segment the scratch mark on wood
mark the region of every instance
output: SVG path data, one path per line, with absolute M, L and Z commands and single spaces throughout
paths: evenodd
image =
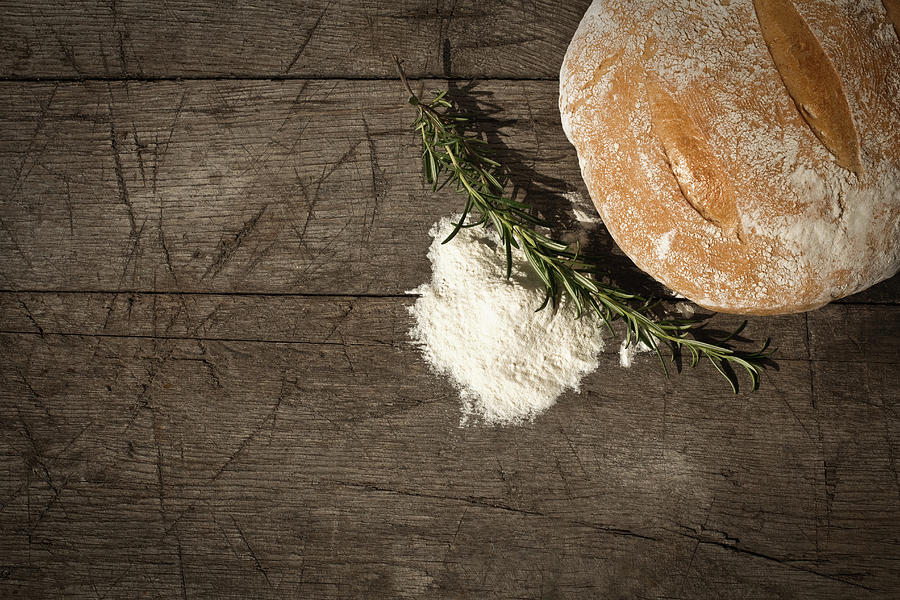
M 556 469 L 564 485 L 565 490 L 568 497 L 572 498 L 572 492 L 568 480 L 566 476 L 558 455 L 555 450 L 551 450 L 553 456 Z
M 815 441 L 804 423 L 799 417 L 793 407 L 790 403 L 784 396 L 780 396 L 783 403 L 786 406 L 796 422 L 800 425 L 805 434 L 811 441 Z
M 70 188 L 70 184 L 67 174 L 64 176 L 65 192 L 65 199 L 68 218 L 70 236 L 74 236 L 74 223 L 72 201 Z
M 19 303 L 24 311 L 26 316 L 29 320 L 36 328 L 41 338 L 44 338 L 44 330 L 36 320 L 31 312 L 23 300 L 19 299 Z
M 134 120 L 132 120 L 132 135 L 134 140 L 138 162 L 139 170 L 143 185 L 146 185 L 146 178 L 142 152 L 147 148 L 146 144 L 142 144 L 138 136 Z
M 30 480 L 27 479 L 21 483 L 16 490 L 11 493 L 4 501 L 0 502 L 0 513 L 13 501 L 20 496 L 23 491 L 25 491 L 26 487 L 30 485 Z M 29 516 L 29 522 L 30 520 L 30 514 Z
M 278 409 L 281 403 L 276 400 L 270 413 L 260 422 L 258 426 L 241 441 L 237 448 L 226 460 L 209 480 L 210 483 L 216 481 L 244 450 L 249 443 L 254 439 L 265 426 L 268 423 L 274 419 Z
M 111 75 L 106 54 L 102 31 L 98 31 L 97 36 L 98 38 L 99 52 L 103 66 L 103 72 L 108 78 Z
M 187 95 L 186 89 L 182 94 L 182 95 L 177 106 L 171 123 L 168 128 L 169 130 L 167 138 L 163 147 L 163 151 L 155 162 L 154 168 L 157 168 L 160 161 L 165 158 L 175 131 L 179 118 L 182 113 Z
M 460 532 L 462 523 L 469 509 L 469 506 L 466 506 L 463 511 L 458 521 L 457 526 L 452 539 L 450 540 L 449 545 L 451 548 L 455 543 Z
M 156 452 L 156 468 L 159 506 L 163 524 L 167 522 L 167 513 L 165 503 L 165 489 L 163 477 L 163 455 L 159 439 L 159 426 L 155 410 L 149 400 L 144 406 L 149 410 L 151 417 L 151 422 L 152 434 Z
M 13 198 L 27 175 L 23 179 L 22 175 L 25 170 L 25 165 L 32 156 L 32 151 L 36 140 L 43 130 L 47 120 L 46 118 L 58 90 L 59 84 L 55 84 L 51 91 L 50 96 L 45 103 L 40 103 L 40 112 L 38 116 L 37 121 L 27 144 L 22 153 L 23 157 L 16 169 L 12 178 L 14 183 L 9 192 L 5 197 L 6 200 Z
M 123 31 L 117 32 L 118 46 L 118 54 L 123 74 L 129 74 L 125 52 L 124 46 Z
M 136 235 L 131 236 L 131 248 L 126 257 L 126 259 L 116 287 L 117 291 L 114 293 L 109 305 L 102 328 L 104 331 L 107 329 L 110 317 L 114 309 L 119 294 L 122 287 L 130 265 L 137 253 L 138 249 L 138 244 L 146 221 L 144 221 L 141 226 Z
M 300 176 L 295 167 L 294 171 L 298 181 L 298 188 L 303 196 L 307 206 L 306 217 L 303 226 L 298 230 L 294 229 L 299 242 L 304 242 L 305 235 L 308 228 L 309 224 L 313 217 L 315 207 L 318 200 L 318 193 L 314 194 L 312 198 L 310 198 L 307 188 L 308 186 L 300 181 Z
M 123 170 L 118 143 L 118 137 L 114 122 L 112 107 L 112 102 L 109 103 L 109 121 L 110 141 L 113 155 L 115 175 L 118 187 L 119 197 L 119 201 L 126 207 L 130 225 L 130 236 L 135 237 L 137 227 L 133 208 L 124 177 Z M 112 99 L 110 87 L 110 100 Z
M 171 257 L 167 243 L 162 223 L 163 219 L 163 211 L 162 202 L 160 199 L 158 215 L 158 224 L 157 228 L 158 232 L 158 239 L 163 252 L 167 269 L 172 274 L 173 280 L 177 283 L 178 279 L 173 267 Z
M 237 531 L 240 538 L 247 549 L 257 569 L 263 576 L 267 584 L 271 588 L 272 586 L 268 574 L 261 564 L 255 552 L 243 532 L 235 517 L 229 514 L 230 517 Z
M 75 72 L 75 73 L 82 76 L 85 72 L 79 66 L 75 58 L 74 46 L 70 45 L 66 45 L 61 38 L 58 30 L 52 26 L 48 26 L 66 60 Z
M 353 154 L 362 141 L 358 141 L 333 164 L 329 167 L 323 164 L 322 175 L 314 181 L 315 185 L 315 189 L 311 199 L 307 190 L 309 184 L 299 182 L 300 176 L 296 169 L 294 172 L 298 179 L 298 188 L 303 195 L 307 203 L 307 214 L 303 225 L 298 235 L 298 241 L 303 242 L 310 222 L 314 217 L 314 211 L 319 198 L 319 193 L 321 186 L 335 171 L 340 166 L 348 160 Z
M 322 183 L 329 179 L 331 175 L 351 157 L 362 142 L 361 139 L 352 145 L 338 160 L 331 164 L 330 169 L 323 165 L 323 172 L 320 178 L 316 182 L 317 185 L 316 190 L 317 194 Z
M 178 560 L 179 566 L 180 580 L 182 600 L 187 600 L 188 597 L 187 592 L 182 545 L 180 537 L 177 531 L 177 522 L 175 528 Z
M 303 103 L 302 98 L 308 85 L 309 81 L 305 79 L 301 81 L 294 99 L 288 109 L 286 116 L 275 132 L 280 133 L 285 128 L 288 123 L 298 112 L 302 106 Z M 295 135 L 298 141 L 302 138 L 302 134 L 309 122 L 308 120 L 304 125 L 303 129 Z
M 159 153 L 159 138 L 158 131 L 154 133 L 153 160 L 153 165 L 151 171 L 151 188 L 153 196 L 157 197 L 157 181 L 158 175 Z
M 694 563 L 700 544 L 700 540 L 696 540 L 687 566 L 682 574 L 679 584 L 679 595 L 681 595 L 685 581 L 689 574 Z M 708 507 L 704 521 L 700 528 L 701 530 L 705 530 L 708 524 L 716 498 L 713 497 Z
M 196 362 L 203 366 L 206 370 L 215 387 L 219 389 L 223 388 L 222 384 L 214 365 L 206 358 L 202 357 L 197 358 L 193 357 L 173 357 L 172 360 L 178 362 Z M 198 344 L 203 350 L 203 354 L 206 354 L 205 348 L 201 340 L 197 340 Z
M 42 455 L 26 421 L 23 416 L 20 409 L 16 406 L 16 411 L 22 426 L 22 430 L 31 447 L 32 451 L 31 455 L 25 458 L 27 463 L 33 462 L 40 466 L 45 480 L 48 485 L 54 492 L 58 492 L 58 488 L 53 482 L 48 468 L 46 464 L 42 459 Z M 26 379 L 22 377 L 23 381 L 29 389 L 30 393 L 34 396 L 38 396 L 28 383 Z
M 340 337 L 342 351 L 350 369 L 351 373 L 355 375 L 356 371 L 352 360 L 350 357 L 348 350 L 347 345 L 344 340 L 342 333 Z
M 318 28 L 323 18 L 331 6 L 332 2 L 328 2 L 314 23 L 311 29 L 307 33 L 306 37 L 300 44 L 298 49 L 290 62 L 284 71 L 284 74 L 288 74 L 298 61 Z
M 231 259 L 234 254 L 241 246 L 246 238 L 254 231 L 269 205 L 265 204 L 256 214 L 243 224 L 241 228 L 233 236 L 231 240 L 223 240 L 219 242 L 219 250 L 211 265 L 209 266 L 201 277 L 201 281 L 211 276 L 214 277 L 218 275 L 227 262 Z
M 362 117 L 365 135 L 369 148 L 369 154 L 371 174 L 371 190 L 373 201 L 373 207 L 371 213 L 371 218 L 367 219 L 369 223 L 364 223 L 365 230 L 364 241 L 368 243 L 375 220 L 379 210 L 379 204 L 387 194 L 385 173 L 378 164 L 376 147 L 370 131 L 369 125 L 364 115 Z M 366 209 L 368 213 L 368 200 L 367 198 Z
M 559 431 L 560 433 L 566 441 L 567 445 L 575 460 L 578 465 L 581 472 L 582 476 L 587 477 L 589 476 L 580 458 L 579 454 L 572 441 L 569 435 L 564 426 L 560 426 Z
M 36 530 L 52 507 L 58 502 L 62 492 L 66 487 L 69 480 L 67 476 L 59 487 L 53 486 L 53 495 L 49 501 L 44 505 L 34 522 L 30 524 L 27 535 L 30 544 L 32 542 L 32 538 Z
M 60 427 L 44 402 L 42 395 L 35 390 L 29 381 L 25 373 L 18 367 L 15 368 L 16 372 L 23 385 L 25 386 L 34 402 L 39 406 L 47 418 L 48 422 L 54 425 L 57 430 L 61 431 Z M 47 478 L 49 485 L 53 486 L 46 464 L 40 459 L 42 454 L 38 450 L 31 437 L 26 424 L 17 406 L 19 414 L 26 432 L 29 440 L 32 444 L 34 454 L 33 458 L 42 468 Z
M 328 342 L 332 336 L 337 330 L 346 320 L 352 312 L 354 308 L 354 305 L 352 301 L 348 302 L 346 310 L 343 313 L 336 321 L 330 330 L 322 339 L 323 342 Z

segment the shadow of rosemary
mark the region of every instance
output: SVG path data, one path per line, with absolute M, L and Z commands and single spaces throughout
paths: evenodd
M 475 81 L 463 84 L 449 79 L 447 97 L 455 111 L 467 117 L 462 133 L 478 137 L 486 142 L 491 157 L 501 164 L 511 198 L 528 205 L 533 213 L 552 225 L 549 232 L 558 239 L 569 233 L 589 234 L 579 249 L 581 257 L 600 268 L 594 274 L 600 281 L 653 300 L 651 306 L 640 309 L 655 320 L 672 319 L 672 304 L 677 298 L 666 288 L 643 272 L 620 251 L 604 226 L 585 232 L 575 217 L 571 202 L 565 195 L 571 192 L 582 192 L 583 184 L 574 185 L 540 171 L 534 164 L 540 157 L 531 157 L 507 144 L 503 129 L 519 125 L 520 120 L 500 118 L 504 109 L 493 101 L 493 92 L 480 89 Z M 754 353 L 734 349 L 733 343 L 752 343 L 751 339 L 740 335 L 747 321 L 729 332 L 715 327 L 707 320 L 715 314 L 698 308 L 692 320 L 703 323 L 691 327 L 691 338 L 751 359 L 762 369 L 772 368 L 778 371 L 778 365 L 765 350 Z M 713 363 L 732 385 L 738 392 L 738 378 L 728 359 Z M 684 366 L 682 347 L 669 347 L 676 371 L 680 373 Z M 616 334 L 623 335 L 627 329 L 617 319 Z M 752 389 L 756 388 L 758 378 L 754 377 Z

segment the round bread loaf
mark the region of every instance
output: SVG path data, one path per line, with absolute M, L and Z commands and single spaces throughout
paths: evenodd
M 777 314 L 809 310 L 863 289 L 897 273 L 900 262 L 900 0 L 594 0 L 569 46 L 560 74 L 560 107 L 565 134 L 576 147 L 587 188 L 612 237 L 637 266 L 695 303 L 715 311 L 750 314 Z

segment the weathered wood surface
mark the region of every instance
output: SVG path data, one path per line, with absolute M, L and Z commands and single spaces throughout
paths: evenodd
M 431 276 L 425 255 L 430 224 L 460 206 L 451 191 L 431 194 L 418 176 L 418 147 L 407 129 L 412 116 L 396 81 L 357 80 L 393 76 L 390 53 L 402 54 L 412 75 L 489 76 L 546 81 L 414 82 L 427 88 L 451 86 L 455 97 L 492 115 L 486 128 L 528 197 L 567 229 L 575 224 L 562 192 L 584 193 L 575 156 L 559 128 L 554 75 L 586 2 L 487 2 L 201 4 L 124 2 L 3 6 L 0 76 L 0 87 L 0 597 L 153 598 L 421 598 L 895 598 L 900 587 L 900 418 L 900 277 L 808 315 L 751 319 L 746 334 L 778 345 L 779 371 L 767 370 L 760 392 L 734 397 L 708 364 L 665 380 L 653 358 L 642 354 L 630 370 L 618 368 L 614 341 L 604 351 L 601 368 L 532 425 L 515 428 L 459 428 L 458 393 L 428 370 L 408 339 L 410 290 Z M 590 233 L 590 247 L 608 258 L 616 278 L 647 286 L 600 229 Z M 739 319 L 720 314 L 715 326 L 732 327 Z
M 898 432 L 895 407 L 897 345 L 878 347 L 899 332 L 895 307 L 829 307 L 805 316 L 754 320 L 755 335 L 778 332 L 786 346 L 778 371 L 755 396 L 731 397 L 709 367 L 665 381 L 652 360 L 641 360 L 629 371 L 617 367 L 615 352 L 606 353 L 601 369 L 532 426 L 508 429 L 459 429 L 455 392 L 425 368 L 402 333 L 410 325 L 402 298 L 323 299 L 141 296 L 105 316 L 111 296 L 3 294 L 3 321 L 24 333 L 2 333 L 2 421 L 6 428 L 2 545 L 7 556 L 5 588 L 28 595 L 61 588 L 74 595 L 122 597 L 139 588 L 152 597 L 210 597 L 227 589 L 235 597 L 414 597 L 592 595 L 694 598 L 736 589 L 742 597 L 886 597 L 897 581 L 896 530 L 900 512 L 894 457 Z M 844 340 L 834 326 L 851 311 L 859 321 L 888 323 L 888 332 L 861 326 L 852 358 L 829 351 Z M 288 329 L 298 318 L 313 326 L 297 334 Z M 860 397 L 859 385 L 877 393 Z
M 0 186 L 6 198 L 0 237 L 0 284 L 7 289 L 196 291 L 397 294 L 416 286 L 429 275 L 425 252 L 430 224 L 462 206 L 451 190 L 436 197 L 422 181 L 418 146 L 409 126 L 414 115 L 398 82 L 293 81 L 289 82 L 205 82 L 0 84 L 4 138 L 0 145 Z M 521 81 L 511 85 L 488 82 L 470 93 L 503 108 L 501 128 L 512 148 L 530 158 L 542 178 L 581 187 L 576 158 L 560 128 L 553 83 Z
M 428 278 L 428 230 L 434 221 L 461 208 L 460 198 L 449 189 L 435 196 L 421 178 L 418 146 L 409 126 L 413 114 L 397 81 L 194 81 L 172 82 L 1 83 L 0 189 L 5 193 L 0 230 L 0 287 L 10 290 L 36 290 L 400 294 Z M 452 85 L 456 95 L 491 115 L 486 124 L 531 201 L 548 208 L 558 222 L 574 221 L 560 194 L 568 190 L 586 194 L 574 152 L 560 129 L 555 82 L 487 82 L 471 86 Z M 892 301 L 899 297 L 897 277 L 853 301 Z M 613 245 L 607 235 L 596 239 L 607 254 Z M 418 85 L 428 90 L 441 84 L 429 80 Z
M 285 77 L 372 78 L 396 76 L 391 54 L 402 56 L 412 76 L 491 77 L 535 79 L 556 77 L 567 46 L 590 0 L 502 0 L 432 1 L 426 0 L 335 2 L 331 0 L 242 2 L 180 1 L 155 2 L 114 0 L 108 3 L 2 3 L 0 76 L 25 78 L 94 77 L 164 78 L 183 77 Z

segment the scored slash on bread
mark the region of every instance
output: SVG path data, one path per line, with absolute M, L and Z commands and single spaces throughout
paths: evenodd
M 675 100 L 653 76 L 645 75 L 644 87 L 650 104 L 651 129 L 663 146 L 666 161 L 685 200 L 706 220 L 717 226 L 729 235 L 736 236 L 739 241 L 743 241 L 740 218 L 736 204 L 736 194 L 727 178 L 723 177 L 724 170 L 713 152 L 709 142 L 697 125 Z
M 753 0 L 754 7 L 763 37 L 784 84 L 802 116 L 816 136 L 834 156 L 841 166 L 857 174 L 861 172 L 858 135 L 853 121 L 845 92 L 838 73 L 811 29 L 790 0 Z

